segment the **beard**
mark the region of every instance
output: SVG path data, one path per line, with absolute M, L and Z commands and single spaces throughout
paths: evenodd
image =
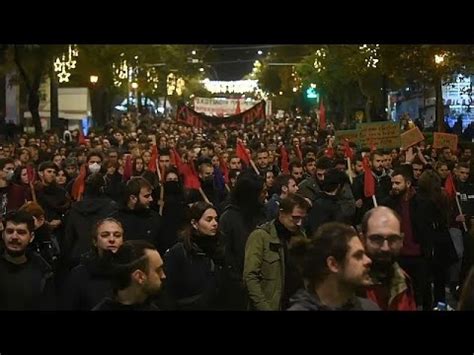
M 406 187 L 405 189 L 400 189 L 398 190 L 392 189 L 392 195 L 396 196 L 400 196 L 404 195 L 407 191 Z
M 142 202 L 137 201 L 137 202 L 134 207 L 134 210 L 139 211 L 144 211 L 150 208 L 148 207 L 150 206 L 140 203 Z
M 19 257 L 25 255 L 26 251 L 26 248 L 19 250 L 12 250 L 7 247 L 9 246 L 6 246 L 5 249 L 6 252 L 9 256 L 14 257 Z
M 393 265 L 396 261 L 396 257 L 389 253 L 379 254 L 374 256 L 370 254 L 369 258 L 371 258 L 372 262 L 370 269 L 370 276 L 377 281 L 383 282 L 391 279 L 393 275 L 394 271 L 393 269 Z

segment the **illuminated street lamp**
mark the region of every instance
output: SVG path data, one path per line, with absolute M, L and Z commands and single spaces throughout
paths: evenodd
M 99 77 L 95 75 L 91 75 L 90 78 L 90 83 L 95 85 L 98 81 Z

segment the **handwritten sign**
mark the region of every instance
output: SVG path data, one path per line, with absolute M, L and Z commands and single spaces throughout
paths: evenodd
M 359 131 L 357 130 L 337 130 L 335 133 L 335 139 L 336 143 L 343 143 L 345 139 L 356 144 L 358 144 L 359 138 Z
M 362 148 L 366 147 L 370 147 L 374 145 L 378 148 L 395 148 L 400 147 L 400 127 L 398 123 L 386 122 L 376 122 L 372 123 L 366 123 L 358 124 L 357 128 L 359 132 L 359 144 Z
M 448 147 L 450 148 L 453 153 L 457 150 L 458 140 L 458 136 L 454 134 L 451 134 L 435 132 L 433 136 L 433 147 L 439 149 L 439 148 Z
M 417 126 L 401 134 L 401 146 L 404 150 L 412 146 L 417 144 L 425 139 L 422 133 Z

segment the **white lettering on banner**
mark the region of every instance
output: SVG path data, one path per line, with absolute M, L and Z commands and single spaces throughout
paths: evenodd
M 196 97 L 194 100 L 194 111 L 205 114 L 211 116 L 226 116 L 233 115 L 237 113 L 237 107 L 238 101 L 240 106 L 240 113 L 241 113 L 251 108 L 260 102 L 255 100 L 249 99 L 240 99 L 212 98 L 204 98 Z M 269 99 L 266 103 L 266 114 L 267 116 L 271 115 L 271 102 Z

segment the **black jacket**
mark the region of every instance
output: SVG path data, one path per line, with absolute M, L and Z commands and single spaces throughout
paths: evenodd
M 170 297 L 174 301 L 176 309 L 183 310 L 211 310 L 220 308 L 219 299 L 219 292 L 223 261 L 223 254 L 216 248 L 211 248 L 205 251 L 194 243 L 191 250 L 187 250 L 182 242 L 178 242 L 164 255 L 164 261 L 166 277 L 165 286 Z
M 84 200 L 73 203 L 72 207 L 67 217 L 66 224 L 66 230 L 63 251 L 63 256 L 71 268 L 79 264 L 81 255 L 92 249 L 92 228 L 99 220 L 114 216 L 118 209 L 118 205 L 113 201 L 106 197 L 93 197 L 85 195 Z
M 54 310 L 56 306 L 55 290 L 51 266 L 40 256 L 33 252 L 27 252 L 27 262 L 23 264 L 13 264 L 5 259 L 3 249 L 0 249 L 0 310 Z
M 219 220 L 219 227 L 222 234 L 222 240 L 225 247 L 225 263 L 226 271 L 232 279 L 241 281 L 242 279 L 243 268 L 245 253 L 245 246 L 249 235 L 256 227 L 266 221 L 265 214 L 262 205 L 262 209 L 254 215 L 245 217 L 240 208 L 236 205 L 230 204 L 223 213 Z
M 290 307 L 286 310 L 291 311 L 359 311 L 377 311 L 381 309 L 373 302 L 367 299 L 362 298 L 358 297 L 354 297 L 345 305 L 339 308 L 335 308 L 323 305 L 320 301 L 317 295 L 309 292 L 306 290 L 302 289 L 294 294 L 290 300 Z
M 342 223 L 347 222 L 342 215 L 338 197 L 336 196 L 329 195 L 323 192 L 319 192 L 316 196 L 313 206 L 309 212 L 308 225 L 308 235 L 312 237 L 318 228 L 322 225 L 329 222 L 340 222 Z
M 353 194 L 355 201 L 362 199 L 363 203 L 362 208 L 356 208 L 356 224 L 360 223 L 363 217 L 366 212 L 374 207 L 372 197 L 364 197 L 364 182 L 365 178 L 363 173 L 355 178 L 352 188 L 353 188 Z M 379 176 L 373 173 L 375 180 L 375 194 L 378 204 L 379 204 L 389 196 L 391 188 L 391 178 L 384 173 Z
M 56 240 L 53 240 L 51 233 L 47 224 L 43 224 L 42 226 L 35 231 L 35 236 L 29 247 L 30 250 L 34 251 L 40 255 L 49 264 L 54 268 L 59 257 L 60 251 L 57 244 Z
M 65 214 L 70 207 L 70 200 L 67 196 L 66 191 L 62 188 L 56 185 L 45 186 L 40 183 L 35 186 L 36 192 L 37 200 L 45 212 L 45 217 L 47 221 L 56 220 L 62 220 Z
M 66 310 L 91 310 L 104 298 L 113 296 L 112 284 L 110 280 L 111 270 L 111 259 L 107 253 L 104 257 L 99 257 L 96 251 L 92 251 L 83 255 L 81 259 L 81 263 L 71 271 L 64 288 L 63 293 L 63 308 Z
M 126 305 L 122 304 L 111 298 L 105 298 L 91 310 L 96 311 L 159 311 L 158 307 L 152 303 L 148 302 L 141 304 Z
M 124 230 L 124 236 L 125 240 L 145 240 L 155 245 L 158 249 L 162 249 L 159 243 L 162 224 L 162 218 L 157 212 L 151 209 L 136 210 L 132 210 L 126 207 L 122 207 L 114 217 L 121 222 Z
M 123 203 L 123 198 L 125 189 L 125 185 L 122 181 L 122 175 L 116 172 L 111 176 L 106 174 L 105 177 L 106 185 L 104 191 L 105 195 L 119 204 Z
M 163 209 L 162 220 L 162 226 L 158 241 L 158 250 L 161 256 L 162 255 L 177 242 L 177 238 L 178 232 L 183 226 L 187 222 L 186 215 L 188 208 L 184 201 L 184 197 L 175 195 L 166 195 L 166 193 L 164 198 L 165 202 Z

